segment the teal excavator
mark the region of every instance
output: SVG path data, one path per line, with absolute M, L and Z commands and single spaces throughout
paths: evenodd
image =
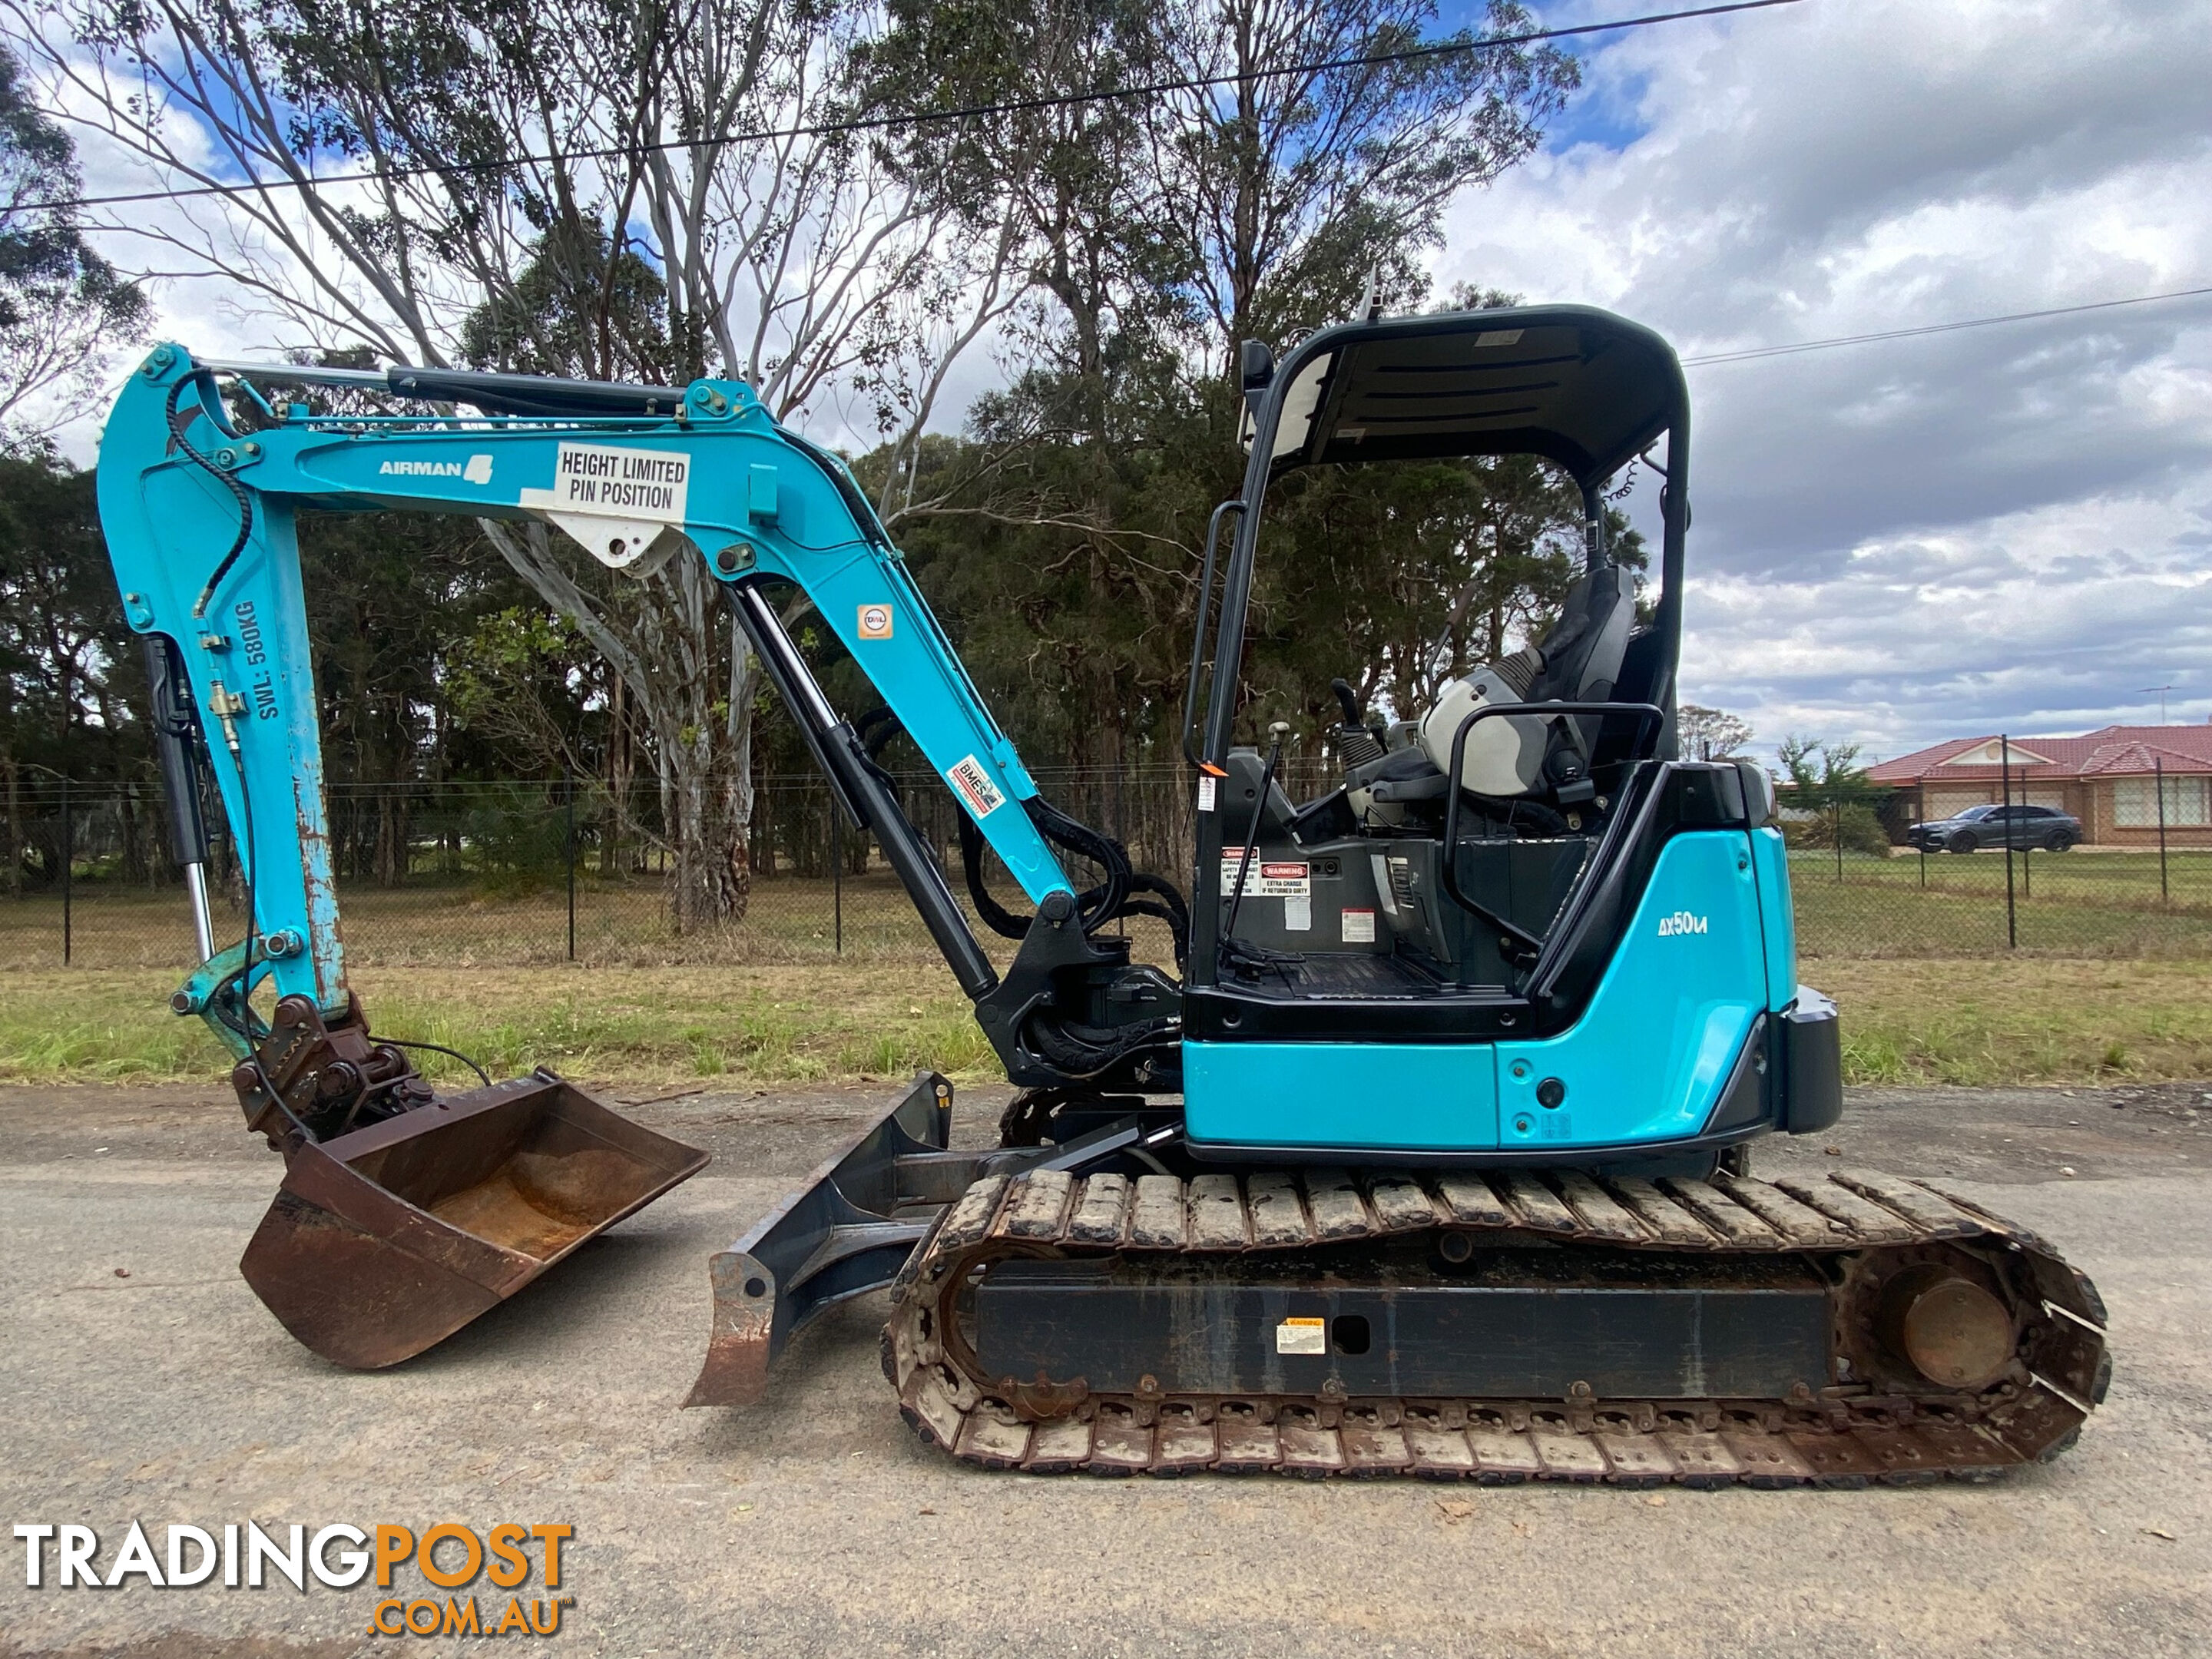
M 1043 799 L 847 468 L 726 380 L 673 388 L 409 368 L 357 371 L 206 361 L 164 344 L 129 379 L 105 430 L 98 495 L 125 614 L 144 643 L 175 856 L 185 872 L 201 959 L 173 1000 L 226 1044 L 246 1121 L 285 1157 L 283 1187 L 244 1254 L 245 1277 L 295 1338 L 342 1366 L 389 1365 L 434 1344 L 703 1165 L 702 1153 L 630 1122 L 550 1072 L 441 1095 L 349 990 L 330 851 L 296 514 L 404 509 L 544 522 L 631 575 L 682 559 L 723 599 L 848 815 L 898 875 L 1018 1093 L 990 1150 L 951 1148 L 951 1087 L 930 1076 L 709 1265 L 713 1328 L 691 1405 L 757 1401 L 791 1336 L 836 1303 L 890 1285 L 884 1370 L 914 1430 L 963 1460 L 1026 1470 L 1402 1472 L 1480 1480 L 1844 1485 L 1984 1474 L 2052 1455 L 2076 1437 L 2110 1371 L 2097 1293 L 2046 1244 L 1957 1193 L 1876 1172 L 1757 1178 L 1749 1152 L 1761 1136 L 1826 1130 L 1842 1107 L 1836 1008 L 1798 980 L 1786 861 L 1770 781 L 1756 765 L 1683 760 L 1674 729 L 1689 509 L 1688 400 L 1674 353 L 1648 329 L 1588 307 L 1546 307 L 1358 321 L 1241 356 L 1250 460 L 1205 537 L 1182 730 L 1196 826 L 1188 866 L 1164 876 Z M 1283 787 L 1280 728 L 1249 732 L 1243 662 L 1270 491 L 1293 472 L 1512 454 L 1537 456 L 1579 487 L 1588 515 L 1583 568 L 1547 632 L 1417 708 L 1370 712 L 1340 680 L 1340 781 L 1304 802 Z M 876 757 L 902 731 L 959 804 L 963 903 Z M 1645 597 L 1606 542 L 1605 490 L 1638 457 L 1662 480 L 1657 592 Z M 774 594 L 800 589 L 884 704 L 859 726 L 834 707 L 785 629 Z M 213 933 L 201 804 L 210 780 L 234 836 L 248 920 L 235 940 Z M 1162 923 L 1173 961 L 1137 962 L 1121 920 Z M 318 412 L 300 397 L 367 392 L 388 414 Z M 1011 875 L 1026 914 L 994 896 L 986 860 Z M 1009 941 L 1003 969 L 977 938 L 978 923 Z

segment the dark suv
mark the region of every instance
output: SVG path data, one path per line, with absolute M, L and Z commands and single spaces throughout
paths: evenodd
M 1972 806 L 1948 819 L 1912 824 L 1906 834 L 1909 844 L 1923 850 L 1966 854 L 1990 848 L 2011 847 L 2064 852 L 2083 839 L 2081 821 L 2062 810 L 2028 805 Z

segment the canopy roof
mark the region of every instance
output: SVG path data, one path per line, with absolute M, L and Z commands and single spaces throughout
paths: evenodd
M 1545 306 L 1437 314 L 1338 325 L 1302 342 L 1277 373 L 1289 376 L 1271 455 L 1277 470 L 1320 463 L 1529 453 L 1558 461 L 1584 485 L 1599 483 L 1686 417 L 1686 392 L 1679 362 L 1668 343 L 1650 330 L 1595 307 Z

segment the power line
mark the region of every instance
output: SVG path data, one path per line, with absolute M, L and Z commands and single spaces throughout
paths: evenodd
M 2179 291 L 1953 321 L 1927 325 L 1686 357 L 1680 360 L 1684 367 L 1714 365 L 1753 361 L 1846 346 L 1926 336 L 2010 323 L 2077 314 L 2212 295 L 2212 286 Z
M 647 143 L 524 153 L 485 162 L 445 161 L 316 176 L 298 175 L 235 185 L 210 184 L 180 188 L 59 198 L 12 204 L 15 212 L 52 211 L 200 198 L 252 196 L 268 191 L 393 180 L 441 173 L 495 172 L 530 164 L 610 160 L 699 147 L 859 133 L 1148 97 L 1176 91 L 1200 91 L 1256 82 L 1420 61 L 1801 3 L 1801 0 L 1731 0 L 1726 3 L 1608 21 L 1528 31 L 1516 34 L 1430 43 L 1396 51 L 1208 76 L 932 111 L 917 111 Z

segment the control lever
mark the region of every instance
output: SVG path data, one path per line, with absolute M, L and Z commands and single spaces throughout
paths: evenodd
M 1266 966 L 1302 961 L 1297 955 L 1239 943 L 1235 937 L 1237 917 L 1256 849 L 1261 824 L 1268 801 L 1285 741 L 1291 729 L 1288 722 L 1278 721 L 1270 724 L 1271 748 L 1263 769 L 1258 793 L 1242 853 L 1224 927 L 1223 954 L 1233 963 L 1240 957 L 1254 958 Z

